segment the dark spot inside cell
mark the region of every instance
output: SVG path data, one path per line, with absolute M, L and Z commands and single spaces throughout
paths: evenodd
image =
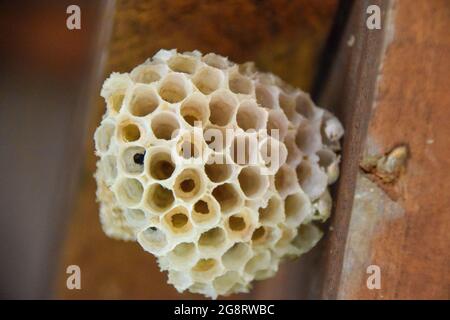
M 144 162 L 145 152 L 143 153 L 136 153 L 133 157 L 133 159 L 136 164 L 143 165 Z
M 153 227 L 149 227 L 150 230 L 153 231 L 157 231 L 157 228 L 152 226 Z

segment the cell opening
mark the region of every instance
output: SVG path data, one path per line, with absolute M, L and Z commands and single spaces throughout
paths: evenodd
M 130 113 L 138 117 L 142 117 L 146 116 L 151 113 L 157 108 L 159 104 L 159 100 L 156 94 L 151 87 L 144 85 L 139 85 L 134 89 L 129 108 Z
M 143 165 L 143 160 L 145 156 L 145 148 L 137 146 L 127 147 L 122 153 L 121 156 L 121 163 L 123 168 L 127 173 L 132 174 L 138 174 L 142 173 L 144 168 Z M 142 160 L 141 158 L 142 155 Z
M 141 136 L 140 128 L 135 124 L 133 123 L 125 123 L 120 126 L 119 135 L 124 142 L 131 142 L 139 140 Z
M 304 123 L 298 130 L 296 136 L 296 144 L 300 150 L 307 154 L 314 154 L 322 148 L 322 142 L 321 135 L 319 129 L 310 124 Z
M 238 109 L 236 118 L 238 126 L 245 131 L 253 129 L 257 131 L 266 128 L 267 116 L 267 112 L 261 108 L 253 101 L 248 100 L 243 102 Z
M 261 223 L 267 223 L 276 224 L 282 221 L 282 204 L 281 199 L 275 196 L 272 196 L 268 201 L 267 206 L 263 208 L 259 208 L 258 213 L 259 211 L 259 219 Z
M 285 200 L 285 214 L 287 223 L 292 224 L 299 225 L 310 212 L 310 208 L 309 201 L 306 195 L 300 192 L 287 196 Z
M 179 155 L 185 159 L 198 158 L 202 157 L 204 153 L 203 137 L 199 135 L 192 133 L 188 133 L 183 135 L 180 139 L 177 144 L 177 150 Z
M 294 125 L 298 124 L 299 120 L 299 116 L 296 111 L 296 103 L 294 98 L 293 97 L 283 93 L 280 93 L 279 98 L 279 104 L 281 108 L 282 109 L 289 120 L 294 123 Z
M 184 78 L 179 74 L 169 74 L 163 79 L 159 89 L 159 93 L 162 99 L 170 103 L 177 103 L 183 100 L 187 96 L 188 92 Z
M 170 150 L 164 150 L 160 149 L 162 150 L 155 151 L 150 155 L 149 166 L 149 173 L 151 177 L 157 180 L 165 180 L 171 177 L 175 169 L 175 165 L 173 161 L 171 155 Z
M 194 211 L 201 214 L 209 214 L 210 212 L 208 205 L 208 203 L 202 200 L 200 200 L 196 202 L 194 206 Z
M 264 162 L 266 167 L 271 173 L 275 173 L 286 161 L 287 157 L 287 150 L 285 144 L 271 137 L 267 138 L 261 145 L 260 150 L 260 155 Z
M 227 58 L 221 56 L 213 53 L 208 53 L 210 54 L 206 54 L 202 59 L 204 63 L 205 62 L 208 65 L 215 68 L 221 69 L 223 70 L 228 68 L 229 64 Z
M 205 165 L 205 172 L 208 177 L 212 182 L 216 183 L 220 183 L 225 181 L 231 177 L 233 170 L 233 166 L 227 163 L 227 159 L 225 155 L 215 155 L 211 157 Z
M 118 185 L 116 194 L 120 202 L 126 206 L 135 206 L 141 201 L 143 192 L 143 187 L 140 181 L 136 179 L 132 178 L 125 178 L 120 181 Z
M 185 267 L 187 263 L 187 266 L 192 265 L 196 257 L 196 249 L 195 245 L 196 244 L 183 242 L 183 243 L 178 244 L 173 250 L 168 253 L 168 257 L 172 264 L 174 264 L 181 268 Z
M 239 242 L 233 245 L 222 257 L 222 262 L 225 267 L 230 270 L 238 270 L 243 267 L 243 266 L 251 256 L 251 250 L 248 244 Z
M 215 223 L 219 218 L 219 206 L 217 202 L 213 198 L 209 196 L 205 196 L 194 204 L 191 216 L 195 223 L 203 225 L 207 225 Z
M 200 248 L 208 247 L 214 249 L 220 248 L 221 247 L 225 244 L 226 240 L 225 231 L 221 228 L 218 227 L 211 229 L 201 234 L 200 238 L 198 243 Z
M 209 119 L 212 124 L 219 126 L 226 126 L 232 121 L 236 111 L 237 107 L 237 100 L 233 95 L 226 91 L 222 91 L 214 94 L 211 99 L 209 105 L 210 111 L 210 115 Z
M 224 184 L 220 185 L 215 188 L 212 193 L 213 197 L 217 200 L 220 206 L 222 213 L 227 213 L 237 208 L 242 204 L 242 200 L 238 192 L 233 185 L 229 183 Z
M 194 169 L 184 169 L 177 177 L 175 181 L 174 189 L 176 196 L 186 201 L 190 200 L 197 196 L 198 194 L 202 192 L 204 185 L 202 178 L 198 172 Z
M 296 99 L 296 111 L 306 118 L 308 119 L 312 119 L 314 117 L 315 113 L 315 109 L 314 104 L 308 94 L 304 93 L 303 94 L 299 94 Z
M 107 152 L 111 143 L 111 140 L 114 133 L 115 128 L 114 124 L 110 123 L 104 123 L 96 130 L 95 135 L 95 137 L 96 149 L 101 152 Z
M 267 131 L 270 136 L 272 136 L 277 139 L 283 141 L 286 135 L 288 130 L 289 122 L 286 116 L 283 111 L 279 110 L 270 110 L 267 125 Z
M 228 223 L 230 230 L 235 231 L 241 231 L 245 229 L 246 227 L 246 223 L 245 219 L 241 216 L 237 215 L 234 215 L 230 217 L 229 216 Z
M 232 159 L 236 164 L 241 165 L 258 165 L 258 155 L 256 151 L 258 148 L 258 136 L 255 134 L 241 134 L 235 136 L 231 144 L 231 155 Z
M 231 91 L 237 94 L 252 94 L 253 90 L 253 85 L 252 81 L 248 78 L 243 76 L 237 72 L 235 72 L 230 75 L 229 80 L 229 87 Z
M 245 272 L 246 272 L 250 274 L 254 274 L 259 270 L 267 269 L 269 267 L 270 263 L 270 254 L 268 251 L 264 251 L 256 255 L 248 261 L 245 267 Z
M 240 172 L 238 176 L 239 185 L 246 197 L 251 198 L 259 197 L 261 195 L 268 189 L 269 185 L 269 181 L 267 176 L 261 174 L 259 167 L 244 167 Z
M 180 126 L 176 117 L 173 113 L 169 112 L 161 112 L 154 117 L 151 121 L 151 127 L 154 135 L 157 139 L 170 140 L 176 137 L 178 133 Z
M 251 238 L 253 242 L 255 242 L 263 240 L 266 236 L 266 228 L 264 226 L 260 226 L 254 231 Z
M 205 272 L 209 271 L 213 269 L 217 266 L 217 260 L 210 258 L 206 259 L 200 259 L 197 263 L 193 268 L 192 270 L 196 272 Z
M 206 95 L 210 94 L 215 91 L 220 87 L 223 77 L 222 72 L 217 69 L 210 67 L 203 67 L 193 78 L 192 80 L 195 85 L 202 93 Z
M 122 91 L 122 93 L 116 93 L 110 96 L 109 100 L 108 98 L 108 103 L 111 109 L 116 112 L 119 113 L 122 107 L 125 95 Z
M 281 166 L 280 168 L 275 175 L 275 187 L 282 197 L 286 196 L 288 194 L 292 193 L 296 190 L 298 185 L 296 173 L 294 169 L 285 164 L 285 165 Z
M 138 241 L 143 248 L 147 251 L 153 254 L 158 255 L 167 247 L 168 243 L 165 233 L 161 230 L 153 226 L 151 226 L 139 233 L 137 237 Z
M 313 200 L 317 198 L 324 192 L 327 187 L 328 183 L 328 176 L 316 163 L 312 163 L 307 160 L 303 160 L 297 167 L 296 170 L 298 181 L 303 191 Z
M 180 113 L 185 121 L 190 125 L 193 126 L 200 124 L 200 127 L 204 127 L 208 121 L 209 115 L 208 103 L 206 98 L 200 94 L 194 94 L 186 99 L 182 104 L 180 108 Z
M 168 64 L 171 70 L 175 72 L 179 72 L 189 74 L 193 74 L 195 71 L 197 66 L 197 62 L 195 58 L 191 56 L 182 55 L 178 54 L 168 60 Z
M 136 67 L 131 73 L 130 76 L 133 81 L 137 83 L 149 84 L 156 81 L 160 80 L 161 76 L 160 71 L 157 66 L 153 65 L 144 65 Z
M 174 202 L 174 196 L 171 190 L 166 188 L 159 184 L 152 184 L 149 188 L 147 195 L 147 204 L 155 211 L 160 212 L 164 211 L 170 207 Z
M 221 152 L 226 149 L 233 138 L 234 134 L 232 129 L 221 128 L 213 127 L 209 127 L 204 130 L 203 136 L 206 143 L 210 149 L 216 152 Z
M 272 109 L 276 108 L 276 101 L 274 97 L 274 94 L 270 91 L 268 87 L 264 86 L 265 85 L 258 84 L 256 87 L 255 93 L 258 104 L 265 108 Z
M 165 223 L 172 234 L 177 234 L 186 233 L 192 229 L 192 226 L 190 222 L 187 209 L 181 206 L 179 206 L 170 210 L 164 217 Z

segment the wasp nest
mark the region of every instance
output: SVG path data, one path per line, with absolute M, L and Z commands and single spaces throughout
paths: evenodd
M 329 112 L 315 106 L 307 94 L 286 84 L 272 74 L 258 72 L 250 62 L 239 66 L 216 54 L 203 55 L 197 51 L 180 54 L 173 50 L 161 50 L 151 59 L 126 74 L 113 73 L 105 82 L 101 94 L 106 100 L 106 112 L 95 134 L 96 153 L 99 157 L 96 174 L 101 223 L 106 234 L 114 238 L 137 241 L 144 249 L 157 257 L 161 270 L 168 270 L 168 281 L 180 291 L 187 290 L 215 298 L 219 295 L 249 291 L 250 282 L 274 276 L 282 258 L 301 255 L 313 247 L 323 235 L 316 223 L 325 221 L 330 214 L 331 200 L 328 188 L 338 178 L 339 140 L 344 133 L 340 122 Z

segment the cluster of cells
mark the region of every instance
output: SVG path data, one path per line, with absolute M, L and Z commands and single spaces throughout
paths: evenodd
M 157 257 L 160 269 L 168 271 L 168 281 L 180 291 L 187 290 L 215 298 L 219 295 L 248 291 L 252 281 L 274 276 L 283 258 L 299 256 L 313 247 L 323 234 L 317 225 L 328 218 L 331 208 L 331 199 L 328 188 L 339 176 L 339 141 L 343 134 L 341 123 L 329 112 L 314 105 L 307 94 L 288 85 L 272 74 L 258 72 L 252 63 L 238 65 L 221 56 L 212 53 L 203 55 L 199 51 L 179 53 L 175 50 L 161 50 L 152 58 L 127 73 L 113 73 L 104 83 L 101 94 L 106 102 L 106 112 L 95 134 L 95 146 L 98 157 L 96 177 L 101 222 L 105 233 L 113 238 L 137 241 L 144 249 Z

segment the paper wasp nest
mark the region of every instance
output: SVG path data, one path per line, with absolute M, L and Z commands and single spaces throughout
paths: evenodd
M 249 291 L 250 282 L 274 276 L 283 258 L 302 255 L 317 243 L 322 234 L 316 223 L 325 221 L 330 214 L 331 200 L 327 186 L 337 180 L 339 158 L 336 154 L 343 131 L 341 124 L 331 113 L 315 106 L 307 94 L 286 84 L 272 74 L 258 72 L 251 63 L 237 65 L 216 54 L 203 55 L 197 51 L 180 54 L 173 50 L 161 50 L 151 59 L 126 74 L 113 73 L 105 82 L 101 94 L 106 100 L 107 110 L 95 134 L 96 153 L 99 157 L 96 174 L 101 221 L 105 232 L 110 237 L 127 240 L 137 240 L 144 249 L 157 257 L 161 270 L 168 270 L 168 281 L 180 291 L 187 290 L 215 298 L 219 295 Z

